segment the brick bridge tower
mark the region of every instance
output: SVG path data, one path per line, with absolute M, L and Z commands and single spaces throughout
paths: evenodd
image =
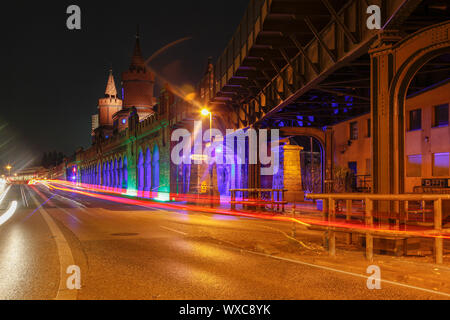
M 106 126 L 113 126 L 113 114 L 114 114 L 122 109 L 122 100 L 118 98 L 114 79 L 112 69 L 110 72 L 105 92 L 105 97 L 100 99 L 98 103 L 99 115 L 99 127 Z
M 124 109 L 128 109 L 135 107 L 141 120 L 149 115 L 154 113 L 153 108 L 156 102 L 154 98 L 154 82 L 155 82 L 153 73 L 146 68 L 144 59 L 142 55 L 140 44 L 139 30 L 136 35 L 136 41 L 134 50 L 129 69 L 122 74 L 123 100 L 123 105 Z

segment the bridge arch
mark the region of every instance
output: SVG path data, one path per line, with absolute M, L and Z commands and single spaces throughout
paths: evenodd
M 145 163 L 144 155 L 142 147 L 139 147 L 137 161 L 137 190 L 139 191 L 143 191 L 144 187 L 144 161 Z
M 331 129 L 323 129 L 311 127 L 283 127 L 279 128 L 281 137 L 298 136 L 312 137 L 317 141 L 320 147 L 321 153 L 321 188 L 320 192 L 332 192 L 333 168 L 333 137 Z
M 145 152 L 144 171 L 144 191 L 151 191 L 152 177 L 152 156 L 149 145 L 148 147 L 147 145 L 145 148 Z
M 123 155 L 123 173 L 122 188 L 124 189 L 128 189 L 128 159 L 126 155 Z
M 371 52 L 372 60 L 372 113 L 374 138 L 373 139 L 373 183 L 374 191 L 378 193 L 404 193 L 406 172 L 405 165 L 405 146 L 407 122 L 406 111 L 406 97 L 408 89 L 414 77 L 426 63 L 441 55 L 450 53 L 450 41 L 449 37 L 450 27 L 449 21 L 422 29 L 396 44 L 392 46 L 381 43 Z
M 119 166 L 118 157 L 119 156 L 115 155 L 114 164 L 114 188 L 119 188 Z
M 152 175 L 151 173 L 152 179 L 152 186 L 151 191 L 154 192 L 158 192 L 158 191 L 160 187 L 160 171 L 159 173 L 160 167 L 160 159 L 159 148 L 156 142 L 153 148 L 152 166 Z

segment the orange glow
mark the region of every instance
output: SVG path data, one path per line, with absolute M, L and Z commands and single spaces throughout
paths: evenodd
M 194 101 L 196 97 L 196 93 L 195 92 L 191 92 L 193 93 L 190 93 L 185 96 L 185 100 L 189 102 L 190 102 Z

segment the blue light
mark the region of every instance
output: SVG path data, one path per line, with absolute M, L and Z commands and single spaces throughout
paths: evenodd
M 121 120 L 122 124 L 126 124 L 126 119 L 123 119 Z

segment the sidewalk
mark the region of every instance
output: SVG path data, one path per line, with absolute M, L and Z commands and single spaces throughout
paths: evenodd
M 337 233 L 336 240 L 336 257 L 331 257 L 323 246 L 323 231 L 307 229 L 297 225 L 294 239 L 287 238 L 284 242 L 272 243 L 266 243 L 261 239 L 253 249 L 261 253 L 304 262 L 354 273 L 369 276 L 366 271 L 368 266 L 375 265 L 381 267 L 382 279 L 407 285 L 450 294 L 450 244 L 449 240 L 444 240 L 444 263 L 440 265 L 435 265 L 432 249 L 431 239 L 423 239 L 420 246 L 415 250 L 408 250 L 408 255 L 398 256 L 383 254 L 374 254 L 374 260 L 370 262 L 366 260 L 364 248 L 356 244 L 346 245 L 346 233 Z M 295 204 L 295 215 L 299 218 L 303 217 L 321 219 L 322 211 L 317 210 L 317 205 L 311 202 Z M 284 213 L 274 213 L 278 215 L 293 216 L 293 204 L 287 204 Z M 361 206 L 353 205 L 353 213 L 357 215 L 361 210 Z M 285 233 L 292 237 L 291 226 L 286 226 Z M 220 208 L 229 209 L 231 205 L 222 203 Z M 450 297 L 441 296 L 445 299 L 450 299 Z

